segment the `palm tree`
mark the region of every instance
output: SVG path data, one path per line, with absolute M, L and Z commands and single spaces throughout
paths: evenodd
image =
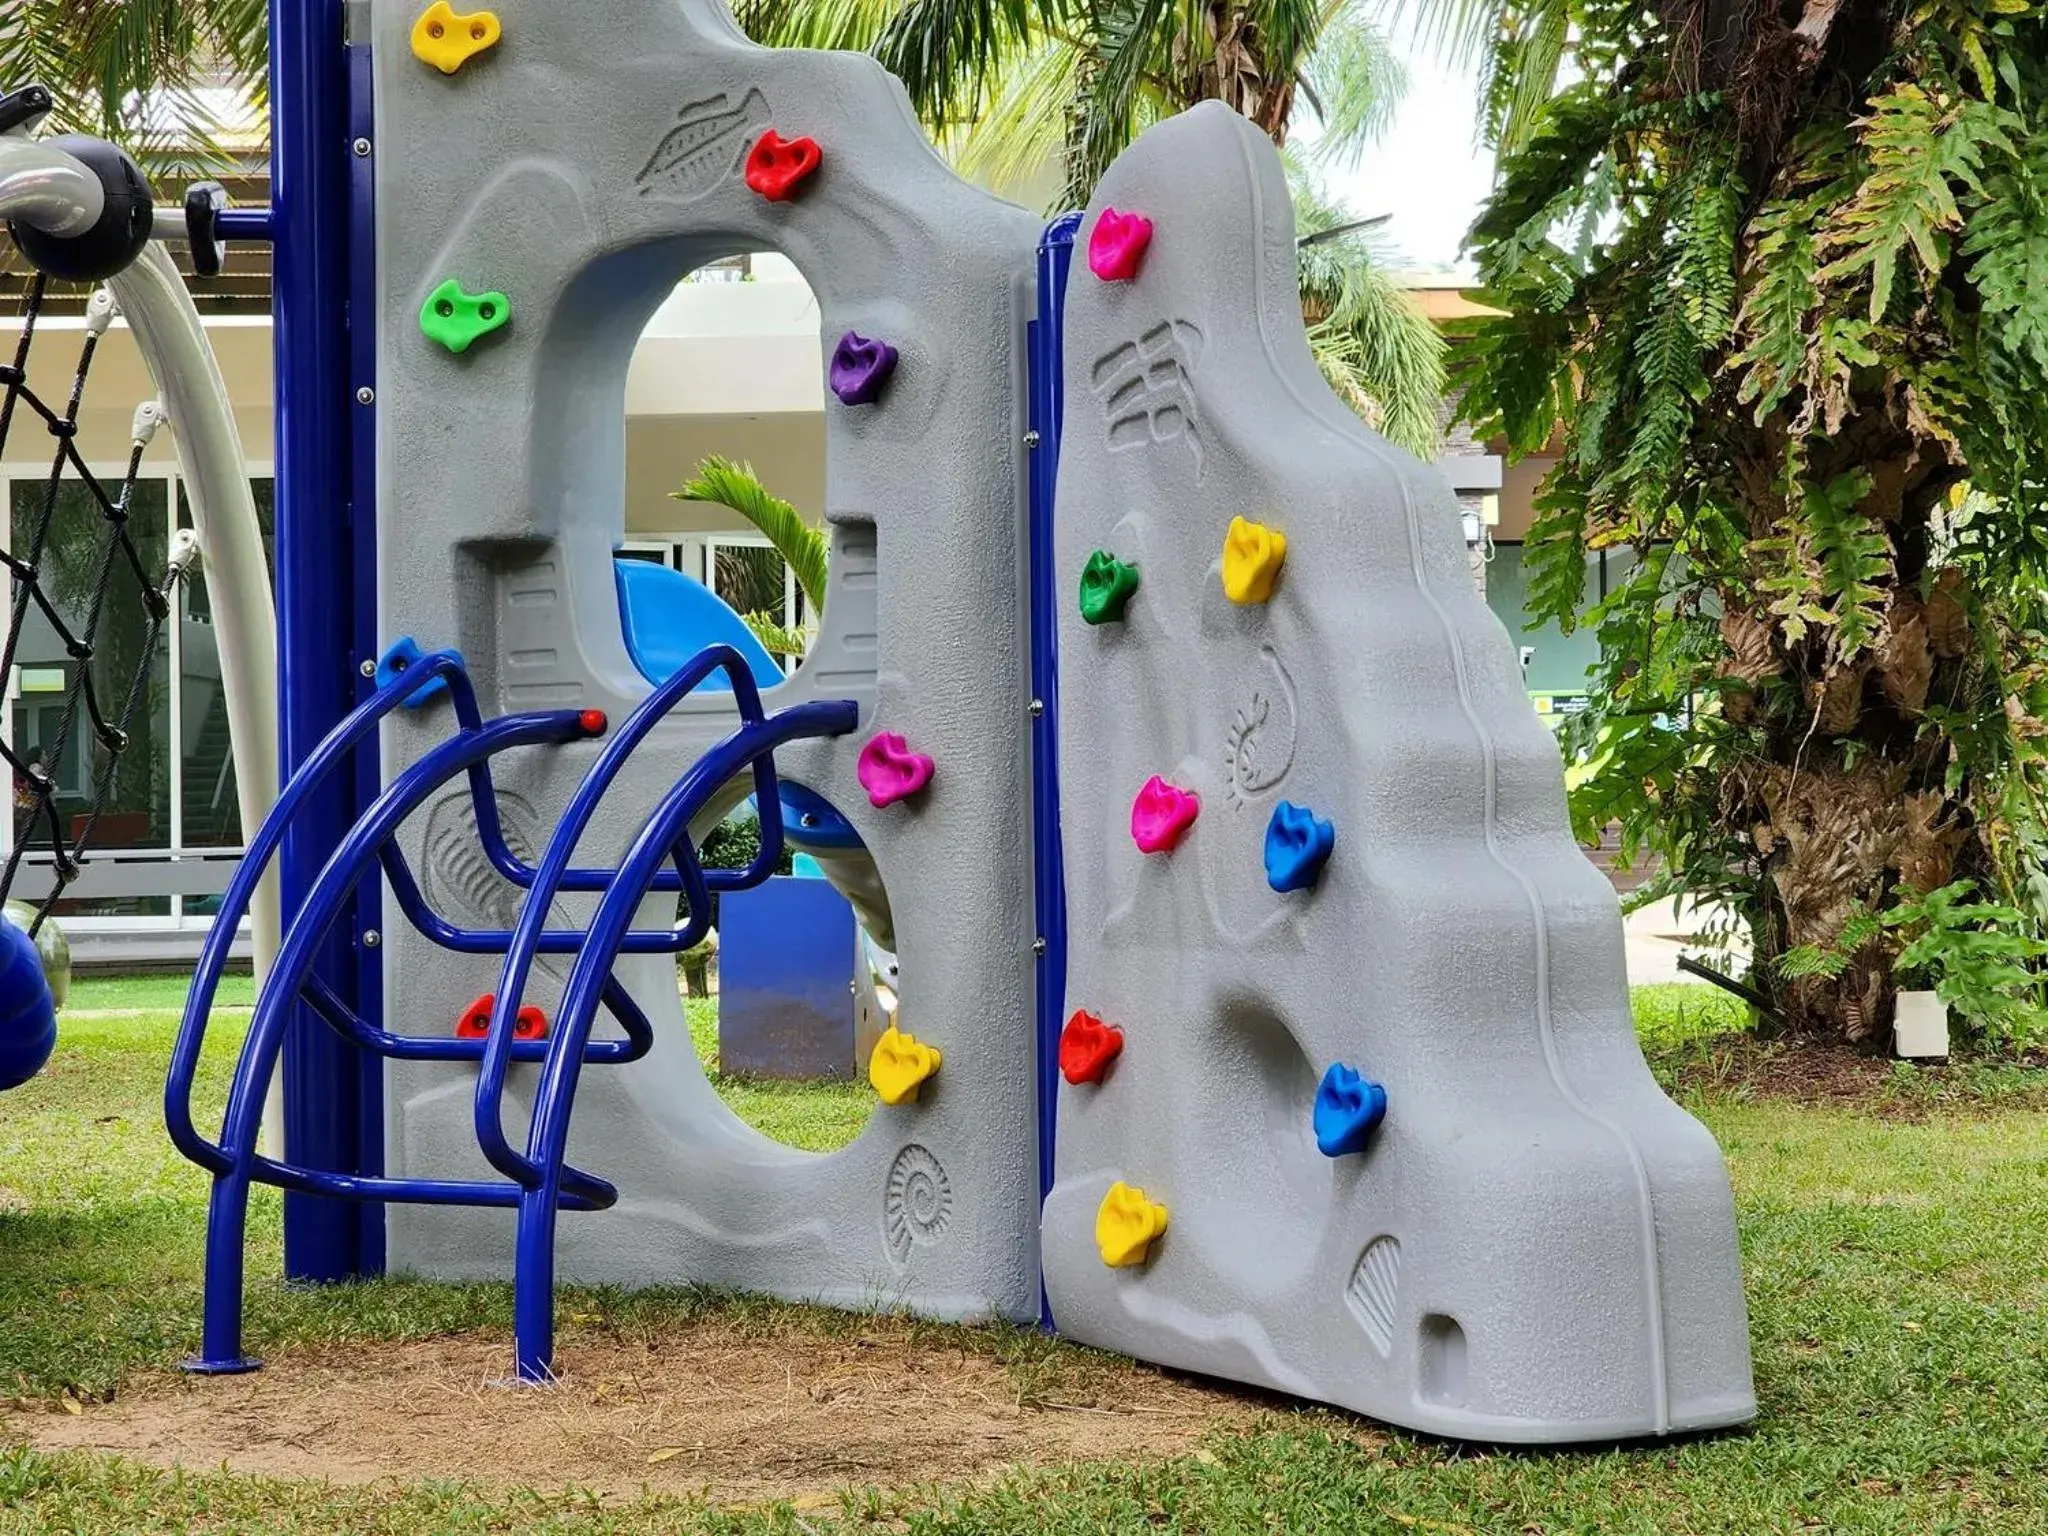
M 268 8 L 264 0 L 5 0 L 0 5 L 0 90 L 41 82 L 58 98 L 52 124 L 60 130 L 93 134 L 124 144 L 153 175 L 212 170 L 224 159 L 213 138 L 225 125 L 223 113 L 239 113 L 244 102 L 261 107 L 266 84 Z
M 869 49 L 904 82 L 912 101 L 963 173 L 1006 191 L 1027 185 L 1049 165 L 1064 176 L 1051 205 L 1080 206 L 1111 161 L 1147 126 L 1205 100 L 1221 100 L 1253 121 L 1288 153 L 1301 228 L 1304 307 L 1319 363 L 1335 388 L 1393 440 L 1426 457 L 1434 453 L 1445 380 L 1442 344 L 1433 327 L 1376 263 L 1355 215 L 1331 202 L 1315 182 L 1314 166 L 1349 163 L 1382 130 L 1404 84 L 1399 66 L 1363 13 L 1362 0 L 1012 0 L 740 0 L 740 24 L 759 41 L 785 46 Z M 1298 109 L 1306 103 L 1322 128 L 1311 153 L 1289 143 Z
M 782 594 L 781 564 L 787 562 L 813 619 L 822 612 L 826 589 L 828 542 L 824 532 L 806 522 L 796 506 L 766 490 L 750 465 L 714 455 L 702 461 L 695 476 L 671 496 L 674 500 L 721 505 L 744 516 L 770 543 L 776 560 L 773 572 L 719 571 L 717 587 L 743 599 L 737 603 L 747 624 L 772 654 L 801 657 L 808 650 L 808 638 L 800 629 L 783 624 L 773 616 Z

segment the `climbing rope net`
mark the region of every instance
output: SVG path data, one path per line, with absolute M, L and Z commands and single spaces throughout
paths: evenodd
M 27 291 L 13 359 L 0 367 L 0 461 L 18 421 L 30 433 L 39 422 L 52 441 L 50 470 L 24 516 L 0 512 L 7 526 L 0 553 L 10 578 L 10 600 L 0 674 L 12 686 L 25 624 L 33 611 L 49 624 L 69 664 L 55 736 L 25 750 L 9 733 L 0 738 L 0 754 L 12 775 L 13 836 L 0 877 L 0 903 L 10 898 L 26 858 L 47 854 L 52 873 L 50 889 L 35 906 L 29 932 L 35 935 L 82 871 L 88 847 L 114 788 L 121 759 L 131 744 L 134 719 L 146 700 L 160 640 L 175 590 L 196 555 L 197 540 L 180 538 L 160 579 L 146 568 L 130 528 L 130 512 L 147 442 L 164 415 L 154 401 L 138 411 L 131 451 L 121 483 L 110 487 L 91 471 L 76 448 L 80 411 L 97 350 L 116 309 L 112 294 L 102 288 L 93 295 L 68 393 L 60 405 L 48 401 L 29 384 L 29 364 L 47 299 L 48 279 L 38 272 Z M 103 622 L 115 604 L 140 602 L 144 615 L 140 649 L 131 675 L 109 676 L 96 651 Z M 90 740 L 92 768 L 82 810 L 60 808 L 57 769 L 80 734 Z M 98 520 L 91 538 L 57 527 L 80 499 L 61 495 L 68 474 L 84 489 L 84 516 Z M 60 543 L 67 553 L 81 549 L 85 558 L 67 560 L 66 583 L 76 590 L 56 591 L 51 557 Z

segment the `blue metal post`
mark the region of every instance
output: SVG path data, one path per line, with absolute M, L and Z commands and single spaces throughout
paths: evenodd
M 1040 702 L 1033 733 L 1035 905 L 1037 932 L 1045 943 L 1038 963 L 1039 1151 L 1042 1196 L 1052 1190 L 1059 1081 L 1057 1058 L 1065 1001 L 1067 931 L 1058 783 L 1058 606 L 1079 573 L 1060 573 L 1055 556 L 1055 496 L 1063 414 L 1063 309 L 1075 238 L 1082 215 L 1062 216 L 1046 229 L 1038 253 L 1038 315 L 1029 328 L 1030 426 L 1034 435 L 1030 469 L 1029 559 L 1032 696 Z M 1050 1305 L 1045 1303 L 1044 1321 L 1051 1326 Z
M 275 0 L 271 8 L 277 501 L 276 552 L 283 770 L 288 776 L 348 711 L 355 696 L 355 592 L 370 573 L 358 570 L 351 528 L 350 223 L 351 133 L 343 0 Z M 374 1113 L 378 1067 L 302 1005 L 295 1010 L 285 1044 L 283 1087 L 287 1156 L 292 1163 L 353 1174 L 372 1166 L 378 1148 L 365 1146 L 366 1113 Z M 381 1233 L 381 1212 L 287 1194 L 284 1214 L 285 1268 L 289 1278 L 326 1282 L 381 1268 L 381 1243 L 369 1241 L 364 1210 Z M 282 909 L 287 924 L 304 903 L 314 878 L 356 816 L 356 788 L 345 780 L 324 785 L 282 844 Z M 323 947 L 316 972 L 345 1001 L 358 999 L 356 930 Z

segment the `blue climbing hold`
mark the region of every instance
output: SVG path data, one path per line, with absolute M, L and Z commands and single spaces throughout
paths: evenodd
M 397 640 L 383 653 L 377 664 L 374 680 L 379 689 L 387 687 L 397 680 L 407 669 L 423 660 L 426 654 L 412 636 L 405 636 Z M 448 685 L 445 677 L 437 677 L 408 698 L 403 707 L 407 709 L 418 709 L 434 699 L 447 693 Z
M 33 1078 L 49 1060 L 56 1044 L 56 1005 L 34 940 L 12 921 L 0 920 L 0 1092 L 17 1087 Z
M 1386 1113 L 1389 1098 L 1383 1086 L 1362 1077 L 1356 1070 L 1341 1062 L 1331 1064 L 1319 1084 L 1313 1111 L 1313 1126 L 1318 1148 L 1327 1157 L 1335 1158 L 1362 1152 Z
M 1267 830 L 1264 851 L 1264 865 L 1269 885 L 1277 892 L 1285 893 L 1313 888 L 1334 848 L 1334 823 L 1316 818 L 1309 809 L 1283 800 L 1276 805 Z

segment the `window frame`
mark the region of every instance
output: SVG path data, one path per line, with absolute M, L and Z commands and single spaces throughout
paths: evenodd
M 186 859 L 227 860 L 245 853 L 249 828 L 238 847 L 188 847 L 185 842 L 184 661 L 184 621 L 182 605 L 166 627 L 169 677 L 168 730 L 176 749 L 168 755 L 170 834 L 166 845 L 109 851 L 127 858 L 171 864 Z M 148 929 L 155 931 L 205 930 L 211 927 L 212 915 L 186 912 L 187 896 L 171 892 L 168 913 L 64 918 L 66 928 L 81 932 Z M 144 459 L 136 483 L 157 483 L 164 487 L 165 548 L 176 538 L 184 477 L 176 460 Z M 0 503 L 11 524 L 13 483 L 47 484 L 51 470 L 47 461 L 0 460 Z M 0 683 L 0 737 L 13 747 L 15 711 L 21 699 L 18 664 Z M 85 466 L 104 483 L 118 484 L 126 479 L 127 460 L 88 459 Z M 247 461 L 246 474 L 250 481 L 276 481 L 274 458 Z M 11 815 L 0 830 L 0 859 L 13 852 L 14 829 Z M 0 623 L 12 622 L 11 589 L 0 600 Z

